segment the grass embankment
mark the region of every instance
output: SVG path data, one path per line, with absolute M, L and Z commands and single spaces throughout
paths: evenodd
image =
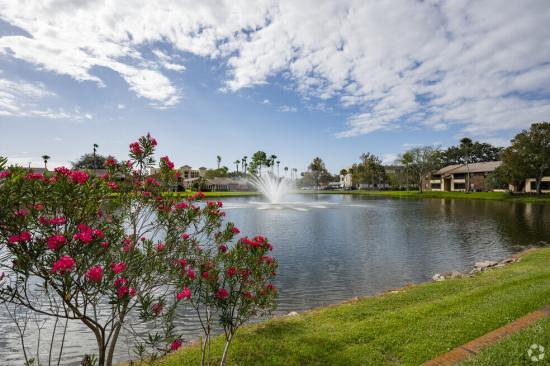
M 236 365 L 417 365 L 461 345 L 545 305 L 550 303 L 550 249 L 539 249 L 525 254 L 520 261 L 501 269 L 485 272 L 475 276 L 412 286 L 398 292 L 363 298 L 356 301 L 312 310 L 293 317 L 282 317 L 244 327 L 237 335 L 229 356 L 229 364 Z M 200 349 L 196 344 L 175 353 L 160 362 L 162 366 L 200 365 Z M 222 339 L 216 338 L 213 344 L 214 354 L 221 354 Z M 550 327 L 545 320 L 546 327 L 540 333 L 543 341 L 548 339 Z
M 538 196 L 526 194 L 513 194 L 506 192 L 472 192 L 468 193 L 464 192 L 442 192 L 432 191 L 419 193 L 419 191 L 369 191 L 365 190 L 347 191 L 342 191 L 305 191 L 310 193 L 329 194 L 344 194 L 364 196 L 377 196 L 399 198 L 431 198 L 454 199 L 466 199 L 489 200 L 508 201 L 530 203 L 550 203 L 550 195 L 548 194 Z

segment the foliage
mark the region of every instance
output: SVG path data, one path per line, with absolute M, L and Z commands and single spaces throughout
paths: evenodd
M 268 166 L 269 163 L 268 158 L 266 153 L 262 151 L 257 151 L 252 155 L 251 162 L 248 167 L 248 169 L 249 173 L 253 174 L 257 174 L 261 175 L 262 170 L 262 166 Z
M 315 184 L 315 187 L 319 187 L 320 183 L 326 184 L 329 180 L 331 176 L 330 175 L 322 159 L 318 157 L 315 157 L 308 167 L 308 172 L 312 179 Z
M 5 169 L 7 166 L 7 158 L 2 156 L 0 156 L 0 171 Z
M 381 161 L 378 157 L 373 154 L 369 153 L 365 153 L 360 156 L 360 163 L 353 165 L 352 181 L 355 185 L 364 184 L 369 184 L 371 189 L 378 186 L 378 184 L 386 182 L 387 180 L 385 169 Z
M 452 146 L 441 152 L 441 165 L 444 166 L 459 164 L 466 164 L 465 146 L 468 147 L 467 159 L 468 163 L 473 163 L 495 161 L 500 160 L 503 148 L 497 147 L 487 143 L 473 142 L 470 139 L 469 144 L 462 144 L 458 146 Z
M 550 122 L 541 122 L 532 124 L 529 130 L 524 130 L 516 135 L 512 140 L 511 146 L 504 150 L 502 157 L 503 165 L 503 170 L 508 179 L 511 184 L 518 184 L 529 178 L 536 179 L 537 193 L 541 194 L 541 181 L 544 176 L 550 174 Z
M 80 157 L 76 162 L 72 162 L 73 169 L 77 169 L 81 170 L 86 169 L 102 169 L 104 166 L 106 160 L 111 159 L 115 159 L 111 156 L 104 156 L 97 154 L 90 153 L 86 153 Z
M 222 167 L 215 169 L 208 169 L 205 173 L 205 178 L 209 179 L 217 177 L 227 177 L 229 173 L 229 170 L 226 166 L 222 166 Z
M 525 254 L 520 261 L 500 269 L 484 272 L 476 276 L 410 286 L 379 295 L 361 298 L 338 305 L 324 307 L 305 312 L 296 317 L 280 317 L 261 324 L 246 326 L 236 337 L 237 341 L 230 357 L 232 364 L 243 365 L 418 365 L 510 322 L 547 304 L 550 296 L 550 288 L 547 284 L 550 280 L 550 249 L 542 249 Z M 163 359 L 159 366 L 176 366 L 196 365 L 200 360 L 199 346 L 187 348 Z M 213 348 L 222 351 L 224 337 L 213 341 Z
M 440 149 L 430 146 L 425 146 L 423 147 L 418 147 L 408 150 L 401 158 L 401 164 L 407 168 L 413 178 L 416 179 L 420 192 L 423 192 L 422 182 L 424 178 L 435 170 L 441 165 L 440 158 Z
M 0 266 L 5 271 L 0 274 L 0 301 L 16 308 L 24 308 L 51 318 L 80 322 L 95 335 L 98 350 L 97 361 L 98 366 L 112 365 L 114 350 L 123 328 L 133 337 L 136 354 L 141 361 L 151 361 L 180 347 L 182 342 L 173 325 L 177 306 L 192 306 L 201 311 L 206 307 L 210 314 L 223 315 L 217 321 L 228 333 L 228 345 L 236 330 L 252 316 L 270 311 L 274 305 L 276 292 L 270 282 L 275 274 L 276 261 L 265 255 L 272 248 L 266 238 L 250 240 L 245 237 L 237 241 L 238 229 L 231 223 L 223 223 L 222 202 L 196 203 L 205 196 L 198 193 L 179 202 L 176 195 L 164 194 L 177 177 L 174 165 L 167 156 L 160 158 L 159 181 L 146 175 L 154 161 L 155 141 L 149 134 L 130 144 L 129 160 L 121 163 L 109 158 L 105 163 L 108 172 L 100 178 L 85 171 L 62 168 L 44 174 L 30 173 L 16 166 L 0 173 Z M 146 336 L 133 331 L 137 325 L 147 325 L 150 330 Z M 238 269 L 238 274 L 228 272 L 234 267 Z M 193 271 L 201 271 L 202 276 L 195 276 Z M 210 332 L 206 332 L 206 341 L 210 340 Z M 209 271 L 210 276 L 204 276 L 204 271 Z

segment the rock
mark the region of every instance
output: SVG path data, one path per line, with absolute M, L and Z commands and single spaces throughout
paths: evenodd
M 508 264 L 514 262 L 514 259 L 512 258 L 508 258 L 503 260 L 499 263 L 505 264 Z
M 450 275 L 450 278 L 458 278 L 463 277 L 463 274 L 460 272 L 456 271 L 452 271 Z
M 444 281 L 445 279 L 445 277 L 443 275 L 439 274 L 435 274 L 432 278 L 433 281 Z
M 480 262 L 476 262 L 474 266 L 474 269 L 476 269 L 479 271 L 483 271 L 489 268 L 496 266 L 498 263 L 499 262 L 491 261 L 484 261 Z
M 289 313 L 285 316 L 292 317 L 300 315 L 295 311 L 293 311 Z

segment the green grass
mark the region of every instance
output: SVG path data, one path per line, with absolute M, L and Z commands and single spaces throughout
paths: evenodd
M 477 276 L 411 286 L 397 293 L 388 293 L 338 305 L 311 310 L 296 317 L 281 317 L 247 326 L 240 330 L 232 346 L 228 364 L 237 365 L 417 365 L 461 345 L 545 305 L 550 303 L 550 249 L 540 249 L 526 253 L 520 261 L 500 269 L 482 273 Z M 200 365 L 200 350 L 195 344 L 177 352 L 164 359 L 160 364 L 164 366 Z M 222 338 L 216 338 L 213 344 L 213 350 L 216 355 L 221 354 Z
M 417 198 L 415 199 L 426 198 L 455 199 L 467 199 L 490 200 L 507 201 L 531 203 L 550 203 L 550 194 L 540 195 L 541 196 L 522 194 L 513 194 L 506 192 L 472 192 L 468 193 L 462 192 L 442 192 L 432 191 L 420 193 L 419 191 L 369 191 L 365 190 L 347 191 L 341 191 L 303 191 L 308 193 L 329 194 L 345 194 L 363 196 L 375 196 L 399 198 Z
M 495 345 L 489 347 L 481 352 L 476 356 L 461 364 L 461 366 L 515 366 L 534 365 L 539 366 L 550 365 L 550 318 L 545 318 L 534 325 L 509 337 Z M 534 362 L 528 357 L 527 350 L 534 344 L 542 345 L 545 349 L 545 354 L 544 359 Z

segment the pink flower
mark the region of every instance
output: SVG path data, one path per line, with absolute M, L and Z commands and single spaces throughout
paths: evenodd
M 64 167 L 59 167 L 54 169 L 55 172 L 60 175 L 66 176 L 70 175 L 71 172 L 68 168 Z
M 195 273 L 190 267 L 188 270 L 188 275 L 191 280 L 194 280 L 195 278 Z
M 216 297 L 221 300 L 222 300 L 228 297 L 229 295 L 228 291 L 224 288 L 219 288 L 216 294 Z
M 119 287 L 118 287 L 117 291 L 117 295 L 119 299 L 122 299 L 128 295 L 129 295 L 129 289 L 127 286 L 123 285 Z
M 143 152 L 138 142 L 134 142 L 129 145 L 130 149 L 130 150 L 134 155 L 138 155 Z
M 188 288 L 187 287 L 183 288 L 183 291 L 179 292 L 176 296 L 177 300 L 181 300 L 184 299 L 184 298 L 189 300 L 191 296 L 191 290 Z
M 240 232 L 240 231 L 237 227 L 233 226 L 231 229 L 231 232 L 235 234 L 239 234 Z
M 110 245 L 109 244 L 107 241 L 105 241 L 101 243 L 100 244 L 101 247 L 106 248 Z
M 208 279 L 209 275 L 209 272 L 208 271 L 204 271 L 202 274 L 202 278 L 204 279 Z
M 218 249 L 219 249 L 220 252 L 225 253 L 226 253 L 228 249 L 227 246 L 223 245 L 220 245 Z
M 156 315 L 159 315 L 163 308 L 163 305 L 160 303 L 154 303 L 151 308 L 152 312 Z
M 43 210 L 44 209 L 44 205 L 42 204 L 35 204 L 34 206 L 33 204 L 33 209 L 39 211 Z
M 235 267 L 231 267 L 226 270 L 226 273 L 228 277 L 233 277 L 237 272 L 237 268 Z
M 60 217 L 55 217 L 49 220 L 49 222 L 50 224 L 55 226 L 64 225 L 66 221 L 66 220 L 64 216 L 58 216 Z
M 48 225 L 49 224 L 49 220 L 44 216 L 40 216 L 39 219 L 40 224 L 44 225 Z
M 134 288 L 130 288 L 130 289 L 129 293 L 130 297 L 134 297 L 136 294 L 136 289 Z
M 111 265 L 111 267 L 112 271 L 116 274 L 120 273 L 125 270 L 126 266 L 127 265 L 123 262 L 115 263 L 113 262 Z
M 218 207 L 222 208 L 223 206 L 223 202 L 221 201 L 217 201 L 217 203 Z
M 17 210 L 15 213 L 16 216 L 25 216 L 29 214 L 29 211 L 26 209 L 19 209 L 21 210 Z
M 70 176 L 71 180 L 75 183 L 77 183 L 81 185 L 85 184 L 89 178 L 89 176 L 87 172 L 83 171 L 75 170 L 77 171 L 71 171 Z
M 185 202 L 181 202 L 175 205 L 176 210 L 177 209 L 186 209 L 188 206 L 189 205 Z
M 78 240 L 84 244 L 89 244 L 93 239 L 93 230 L 89 227 L 85 225 L 82 224 L 78 225 L 79 231 L 79 232 L 73 235 L 74 240 Z
M 165 244 L 163 243 L 158 243 L 156 246 L 156 250 L 158 251 L 162 251 L 165 247 Z
M 160 160 L 166 164 L 166 165 L 170 170 L 174 168 L 174 163 L 171 161 L 170 160 L 168 156 L 165 156 L 160 158 Z
M 62 256 L 52 267 L 51 272 L 54 273 L 58 272 L 62 274 L 66 272 L 70 272 L 73 270 L 75 263 L 74 259 L 69 256 Z
M 114 182 L 110 181 L 106 183 L 108 187 L 109 186 L 112 190 L 116 190 L 118 189 L 118 185 Z
M 28 173 L 25 178 L 25 179 L 30 180 L 43 180 L 44 178 L 45 177 L 41 174 L 39 173 Z
M 0 174 L 0 179 L 6 178 L 9 177 L 10 173 L 9 171 L 5 170 L 3 171 L 1 171 Z
M 50 236 L 47 240 L 47 245 L 48 249 L 55 251 L 66 242 L 66 238 L 63 235 L 59 234 L 58 234 Z
M 104 165 L 105 167 L 116 166 L 117 164 L 117 163 L 116 159 L 112 158 L 109 158 L 105 160 Z
M 25 231 L 19 234 L 19 241 L 30 241 L 31 239 L 32 238 L 30 233 Z
M 184 240 L 188 240 L 190 237 L 190 235 L 186 233 L 182 234 L 181 236 Z
M 96 229 L 93 231 L 93 235 L 98 238 L 100 238 L 100 239 L 105 237 L 104 233 L 100 229 Z
M 101 282 L 103 275 L 103 269 L 101 266 L 97 265 L 98 266 L 91 267 L 86 273 L 86 277 L 89 281 L 98 283 Z
M 20 236 L 18 235 L 13 235 L 8 238 L 8 243 L 11 244 L 15 244 L 19 242 L 20 238 Z
M 170 348 L 173 351 L 175 351 L 179 349 L 182 345 L 182 340 L 180 339 L 176 339 L 171 343 Z

